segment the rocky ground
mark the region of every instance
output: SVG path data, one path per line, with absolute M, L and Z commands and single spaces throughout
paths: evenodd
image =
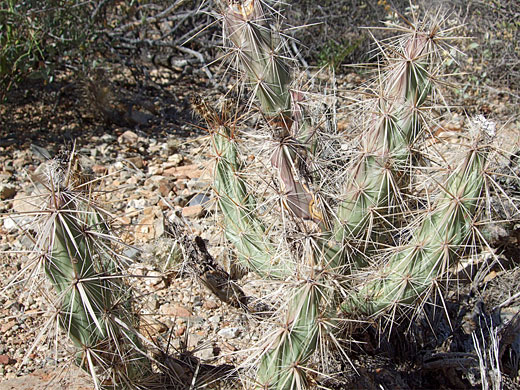
M 24 270 L 30 257 L 31 240 L 19 230 L 30 218 L 34 188 L 30 177 L 43 161 L 41 151 L 32 144 L 44 148 L 53 156 L 65 145 L 70 149 L 74 143 L 86 169 L 99 178 L 100 202 L 113 213 L 115 226 L 126 246 L 123 254 L 134 262 L 129 271 L 129 281 L 136 290 L 142 316 L 147 321 L 141 331 L 151 340 L 164 348 L 171 338 L 171 347 L 178 351 L 187 350 L 208 364 L 240 366 L 263 333 L 259 323 L 239 309 L 222 302 L 198 281 L 175 256 L 176 240 L 171 228 L 173 222 L 183 219 L 192 234 L 205 239 L 212 254 L 231 273 L 210 187 L 212 175 L 204 125 L 191 113 L 190 98 L 197 94 L 215 100 L 228 89 L 220 80 L 210 80 L 204 72 L 182 69 L 176 72 L 158 72 L 155 87 L 139 92 L 117 75 L 107 76 L 113 92 L 110 102 L 113 115 L 108 116 L 92 103 L 83 85 L 68 84 L 68 75 L 51 85 L 32 84 L 13 92 L 14 96 L 0 110 L 3 121 L 0 143 L 0 210 L 2 214 L 0 229 L 0 389 L 56 388 L 87 389 L 92 385 L 70 363 L 71 352 L 61 333 L 49 319 L 49 294 L 46 285 Z M 437 137 L 456 140 L 469 125 L 469 115 L 483 113 L 495 121 L 499 130 L 498 145 L 510 151 L 520 149 L 519 97 L 506 88 L 464 87 L 464 93 L 455 95 L 457 107 L 439 124 Z M 431 375 L 439 383 L 439 372 L 445 372 L 444 388 L 455 388 L 458 367 L 439 363 L 441 348 L 419 368 L 388 362 L 390 353 L 372 363 L 365 352 L 355 351 L 354 359 L 362 378 L 357 384 L 359 388 L 414 388 L 413 372 Z M 503 307 L 501 320 L 516 318 L 520 308 L 517 292 L 518 236 L 508 237 L 503 267 L 486 268 L 480 276 L 482 296 L 477 299 L 469 293 L 464 300 L 454 296 L 447 297 L 449 302 L 461 301 L 470 314 L 484 298 L 489 308 Z M 366 79 L 362 73 L 346 73 L 338 76 L 337 84 L 342 101 L 340 107 L 347 105 L 349 95 L 346 91 L 359 87 Z M 253 297 L 261 296 L 266 286 L 257 282 L 253 275 L 244 275 L 239 282 L 246 294 Z M 338 112 L 339 125 L 348 128 L 352 119 L 347 107 Z M 115 102 L 122 96 L 130 96 L 132 109 L 119 110 Z M 461 328 L 471 326 L 471 315 L 457 320 Z M 520 388 L 516 372 L 508 386 Z M 470 386 L 479 382 L 475 379 L 458 385 Z M 511 344 L 518 342 L 517 331 Z M 459 314 L 461 307 L 452 309 Z M 365 340 L 376 336 L 367 334 Z

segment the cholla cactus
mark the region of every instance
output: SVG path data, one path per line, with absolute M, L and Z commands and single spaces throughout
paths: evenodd
M 84 179 L 77 164 L 77 157 L 72 153 L 68 162 L 57 159 L 49 160 L 42 165 L 36 178 L 39 183 L 38 188 L 41 194 L 36 201 L 41 208 L 35 227 L 37 233 L 35 251 L 41 264 L 56 293 L 56 319 L 60 326 L 77 348 L 76 362 L 93 376 L 96 389 L 107 388 L 129 389 L 143 388 L 152 373 L 150 361 L 145 354 L 137 330 L 137 317 L 132 309 L 131 290 L 122 279 L 122 264 L 111 243 L 116 239 L 109 231 L 104 212 L 93 203 L 90 190 L 90 183 Z
M 281 222 L 266 222 L 260 217 L 275 209 L 265 205 L 264 199 L 254 197 L 252 186 L 246 181 L 247 165 L 240 158 L 239 133 L 227 108 L 218 113 L 208 107 L 200 106 L 209 126 L 216 159 L 214 187 L 223 216 L 226 237 L 234 246 L 241 263 L 264 278 L 285 280 L 288 296 L 281 324 L 264 343 L 257 371 L 257 381 L 260 387 L 281 390 L 307 387 L 309 380 L 307 362 L 326 337 L 334 340 L 339 316 L 379 316 L 390 310 L 411 306 L 425 296 L 458 258 L 460 251 L 475 230 L 476 211 L 484 183 L 484 172 L 488 151 L 481 137 L 477 137 L 460 164 L 439 186 L 439 190 L 420 203 L 429 205 L 415 221 L 404 215 L 410 206 L 404 194 L 416 171 L 411 151 L 425 132 L 425 107 L 434 86 L 444 33 L 436 23 L 409 28 L 385 54 L 387 61 L 380 74 L 376 98 L 362 136 L 360 154 L 341 168 L 349 173 L 341 191 L 331 195 L 320 190 L 328 179 L 321 174 L 320 138 L 317 121 L 304 117 L 302 94 L 293 90 L 289 67 L 285 59 L 283 40 L 270 25 L 270 17 L 265 13 L 259 0 L 227 1 L 222 5 L 225 32 L 247 85 L 251 86 L 260 103 L 260 110 L 266 119 L 271 139 L 275 146 L 270 158 L 272 166 L 277 172 L 283 201 Z M 395 222 L 395 226 L 411 223 L 397 235 L 401 239 L 389 238 L 388 225 Z M 398 244 L 392 252 L 387 249 L 389 244 Z M 335 175 L 344 176 L 336 166 Z

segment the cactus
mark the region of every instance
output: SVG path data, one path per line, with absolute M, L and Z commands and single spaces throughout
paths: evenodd
M 278 169 L 281 183 L 286 194 L 286 205 L 296 216 L 308 219 L 313 219 L 312 207 L 313 198 L 308 189 L 310 178 L 300 174 L 305 167 L 307 150 L 312 146 L 312 131 L 302 117 L 298 104 L 298 94 L 289 90 L 291 80 L 288 69 L 280 53 L 282 49 L 281 41 L 277 35 L 272 33 L 266 21 L 260 2 L 256 1 L 246 1 L 242 3 L 234 3 L 226 9 L 224 16 L 226 31 L 229 39 L 235 46 L 238 59 L 243 66 L 255 93 L 261 104 L 262 110 L 273 130 L 277 131 L 277 138 L 280 143 L 271 160 L 273 166 Z
M 305 281 L 302 286 L 298 288 L 291 298 L 284 324 L 278 329 L 265 346 L 266 351 L 261 360 L 258 369 L 258 382 L 270 388 L 290 389 L 303 387 L 307 382 L 305 370 L 303 365 L 315 351 L 319 338 L 320 329 L 318 320 L 320 316 L 321 302 L 323 298 L 320 286 L 312 281 Z
M 240 134 L 226 108 L 219 113 L 199 102 L 199 108 L 207 121 L 216 158 L 214 187 L 223 217 L 225 235 L 235 249 L 242 264 L 264 278 L 285 280 L 289 285 L 284 318 L 280 327 L 264 342 L 257 370 L 257 381 L 260 387 L 279 390 L 303 388 L 309 385 L 307 363 L 325 337 L 334 337 L 338 316 L 379 316 L 398 306 L 407 307 L 424 298 L 425 294 L 458 258 L 460 250 L 473 232 L 477 207 L 484 183 L 484 171 L 488 150 L 478 142 L 469 150 L 462 164 L 441 185 L 433 205 L 416 221 L 411 221 L 407 241 L 390 252 L 380 248 L 389 246 L 388 222 L 399 217 L 399 211 L 408 209 L 403 193 L 413 181 L 412 150 L 423 134 L 424 120 L 422 112 L 434 86 L 440 42 L 444 34 L 437 23 L 411 28 L 387 54 L 388 63 L 381 73 L 378 94 L 368 126 L 363 135 L 359 157 L 354 159 L 342 193 L 330 196 L 320 193 L 319 160 L 320 140 L 313 122 L 303 115 L 301 94 L 291 90 L 291 77 L 283 52 L 283 41 L 269 25 L 269 17 L 258 0 L 226 1 L 222 6 L 224 29 L 248 85 L 252 86 L 276 147 L 271 156 L 271 163 L 278 173 L 278 181 L 288 214 L 284 219 L 293 221 L 293 240 L 284 236 L 285 224 L 266 226 L 260 218 L 251 186 L 245 180 L 245 165 L 240 158 Z M 279 229 L 287 248 L 282 249 L 270 239 L 270 229 Z
M 110 243 L 114 238 L 110 233 L 101 209 L 95 206 L 89 192 L 89 182 L 85 182 L 74 163 L 76 157 L 72 154 L 68 165 L 58 159 L 48 160 L 38 178 L 43 189 L 42 205 L 44 209 L 41 214 L 36 245 L 37 253 L 41 253 L 42 267 L 56 291 L 57 322 L 77 348 L 76 362 L 93 376 L 96 389 L 115 388 L 120 389 L 139 388 L 152 373 L 150 361 L 144 353 L 139 336 L 135 330 L 137 318 L 131 307 L 131 291 L 121 278 L 121 265 Z
M 213 138 L 214 148 L 217 156 L 214 185 L 219 201 L 219 206 L 225 215 L 226 237 L 236 247 L 241 263 L 264 277 L 282 278 L 287 276 L 290 271 L 286 263 L 278 261 L 274 246 L 265 240 L 265 228 L 261 222 L 255 215 L 255 205 L 253 197 L 249 195 L 246 184 L 239 175 L 240 167 L 236 145 L 231 138 L 231 131 L 224 124 L 214 124 L 219 127 Z
M 457 250 L 470 240 L 475 220 L 475 211 L 484 183 L 483 177 L 487 151 L 477 145 L 468 153 L 464 162 L 448 179 L 436 203 L 431 210 L 427 210 L 423 219 L 417 226 L 407 244 L 396 251 L 387 259 L 378 277 L 368 283 L 345 303 L 342 308 L 347 311 L 359 311 L 365 314 L 374 314 L 398 304 L 411 304 L 428 289 L 430 288 L 438 276 L 445 274 L 457 255 Z
M 391 203 L 391 198 L 399 187 L 399 175 L 406 167 L 410 157 L 409 149 L 421 132 L 421 124 L 418 111 L 428 95 L 431 85 L 427 64 L 428 59 L 434 51 L 432 40 L 426 34 L 417 32 L 408 39 L 403 48 L 400 58 L 390 65 L 386 77 L 383 94 L 378 100 L 377 111 L 372 126 L 362 144 L 363 154 L 355 166 L 353 176 L 348 182 L 345 199 L 339 206 L 334 231 L 337 239 L 358 238 L 361 232 L 365 231 L 375 211 Z
M 55 311 L 51 323 L 57 323 L 75 347 L 74 357 L 77 364 L 92 376 L 96 390 L 101 389 L 135 390 L 142 389 L 184 389 L 187 382 L 195 386 L 203 386 L 214 380 L 215 373 L 227 374 L 230 367 L 201 364 L 197 358 L 189 354 L 181 355 L 177 358 L 141 334 L 139 329 L 146 329 L 134 304 L 132 287 L 125 279 L 128 274 L 128 259 L 119 253 L 124 244 L 110 228 L 108 221 L 109 213 L 101 208 L 94 200 L 94 185 L 96 181 L 84 173 L 77 157 L 73 151 L 52 159 L 44 149 L 46 161 L 40 166 L 33 177 L 37 183 L 34 204 L 38 206 L 32 228 L 37 233 L 34 239 L 37 270 L 42 270 L 55 291 L 53 305 Z M 46 336 L 44 328 L 37 339 Z M 233 293 L 241 290 L 229 288 Z M 237 306 L 243 302 L 239 297 Z M 228 301 L 233 298 L 229 292 Z

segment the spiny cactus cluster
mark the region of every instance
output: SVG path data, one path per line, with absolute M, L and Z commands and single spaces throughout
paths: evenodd
M 283 285 L 283 299 L 272 329 L 261 345 L 253 387 L 278 390 L 310 388 L 316 372 L 311 357 L 324 354 L 331 345 L 340 350 L 345 322 L 360 319 L 377 319 L 423 304 L 465 249 L 476 247 L 481 204 L 484 199 L 489 151 L 488 134 L 477 131 L 466 145 L 460 145 L 457 164 L 441 165 L 421 152 L 435 120 L 429 107 L 442 60 L 442 44 L 447 36 L 436 21 L 400 29 L 401 34 L 394 44 L 381 44 L 385 61 L 379 72 L 371 104 L 362 116 L 363 128 L 356 146 L 345 153 L 343 146 L 352 144 L 349 136 L 338 131 L 324 131 L 324 123 L 336 119 L 311 115 L 316 110 L 294 82 L 284 40 L 271 25 L 271 17 L 260 0 L 227 1 L 222 4 L 224 32 L 245 82 L 258 100 L 265 127 L 253 131 L 266 134 L 261 147 L 244 141 L 255 139 L 238 128 L 242 121 L 231 105 L 217 111 L 201 100 L 196 104 L 208 124 L 215 161 L 213 186 L 227 240 L 233 247 L 239 264 L 263 278 Z M 159 380 L 155 372 L 161 363 L 151 358 L 145 339 L 137 332 L 139 318 L 133 308 L 131 290 L 123 278 L 126 266 L 118 255 L 103 211 L 93 202 L 90 180 L 80 174 L 73 155 L 68 161 L 50 160 L 36 176 L 41 194 L 36 241 L 37 261 L 55 290 L 56 321 L 77 348 L 76 362 L 92 374 L 96 388 L 139 389 L 172 388 L 179 376 L 185 367 L 170 359 L 169 378 Z M 221 299 L 252 311 L 241 289 L 228 288 Z M 190 249 L 201 258 L 210 257 L 201 238 Z M 217 295 L 225 283 L 216 278 L 204 281 Z M 425 180 L 432 166 L 445 174 Z M 193 388 L 197 382 L 198 369 L 190 379 Z M 266 169 L 268 177 L 255 170 L 259 165 Z
M 77 348 L 76 363 L 92 375 L 96 389 L 121 388 L 142 388 L 151 374 L 151 364 L 144 351 L 141 340 L 137 333 L 138 319 L 132 305 L 132 291 L 122 278 L 124 266 L 122 256 L 118 255 L 113 246 L 114 234 L 110 232 L 105 219 L 107 215 L 92 200 L 91 183 L 80 171 L 76 157 L 73 152 L 68 161 L 59 158 L 49 160 L 41 166 L 36 177 L 39 195 L 33 201 L 41 207 L 34 228 L 38 234 L 35 238 L 36 259 L 54 288 L 56 298 L 54 305 L 56 309 L 55 320 Z
M 248 136 L 237 129 L 238 119 L 227 106 L 218 113 L 201 103 L 200 108 L 208 124 L 215 156 L 214 187 L 226 237 L 233 246 L 240 264 L 263 278 L 284 281 L 288 297 L 281 319 L 263 345 L 257 368 L 256 382 L 259 387 L 280 390 L 306 388 L 313 375 L 308 363 L 312 355 L 331 341 L 335 342 L 344 318 L 377 317 L 423 302 L 472 239 L 482 195 L 488 150 L 486 134 L 475 135 L 460 157 L 461 164 L 457 168 L 445 167 L 446 173 L 432 194 L 430 186 L 411 194 L 410 187 L 421 187 L 415 175 L 430 164 L 415 151 L 426 136 L 430 136 L 429 100 L 435 85 L 442 58 L 442 44 L 446 37 L 437 20 L 403 29 L 395 44 L 384 46 L 385 65 L 380 70 L 374 99 L 361 136 L 358 152 L 343 160 L 338 156 L 325 156 L 319 119 L 306 116 L 304 94 L 297 90 L 291 74 L 284 40 L 271 25 L 272 19 L 259 0 L 222 2 L 222 9 L 225 37 L 245 83 L 257 98 L 269 134 L 271 170 L 275 172 L 280 203 L 272 205 L 247 179 L 258 180 L 248 167 L 244 154 L 249 155 L 251 145 L 243 145 Z M 328 186 L 331 173 L 346 179 L 338 192 Z M 343 134 L 334 134 L 339 140 L 348 138 Z

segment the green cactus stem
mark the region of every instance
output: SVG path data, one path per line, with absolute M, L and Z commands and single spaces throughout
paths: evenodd
M 99 210 L 92 203 L 88 196 L 88 189 L 70 178 L 75 174 L 70 167 L 66 172 L 57 161 L 52 160 L 46 163 L 49 167 L 48 174 L 43 183 L 48 190 L 48 203 L 38 243 L 44 251 L 43 264 L 45 272 L 56 292 L 57 318 L 60 326 L 78 349 L 76 357 L 78 364 L 92 375 L 96 389 L 124 389 L 139 388 L 139 383 L 144 383 L 152 373 L 150 362 L 144 353 L 135 328 L 137 320 L 131 309 L 131 294 L 116 271 L 120 268 L 108 243 L 102 243 L 107 236 L 113 239 Z
M 310 187 L 311 179 L 309 175 L 303 175 L 307 161 L 307 153 L 310 148 L 313 133 L 304 117 L 300 104 L 302 98 L 301 94 L 290 90 L 291 77 L 287 65 L 279 53 L 281 49 L 279 37 L 271 30 L 259 0 L 247 0 L 242 2 L 231 2 L 225 7 L 224 24 L 228 38 L 235 47 L 239 63 L 244 70 L 259 102 L 262 110 L 270 125 L 275 131 L 275 138 L 280 142 L 271 160 L 273 166 L 278 169 L 282 193 L 285 197 L 285 205 L 296 217 L 306 219 L 316 219 L 312 209 L 313 197 Z
M 432 287 L 434 281 L 445 274 L 448 268 L 457 258 L 459 248 L 469 240 L 475 218 L 476 207 L 482 190 L 484 181 L 483 174 L 486 157 L 485 149 L 475 147 L 469 153 L 461 167 L 453 173 L 442 190 L 443 191 L 435 206 L 426 215 L 406 246 L 396 251 L 388 260 L 380 272 L 380 276 L 364 285 L 358 292 L 342 305 L 342 309 L 347 312 L 356 312 L 368 315 L 379 313 L 395 305 L 409 305 L 418 299 L 424 292 Z
M 286 129 L 290 128 L 291 106 L 289 87 L 291 79 L 288 69 L 278 53 L 280 48 L 276 46 L 278 40 L 266 24 L 265 14 L 259 1 L 255 0 L 247 0 L 243 2 L 229 2 L 224 15 L 224 23 L 228 37 L 237 49 L 239 60 L 245 69 L 252 86 L 265 114 L 280 124 Z
M 92 347 L 98 343 L 100 339 L 106 337 L 106 332 L 104 316 L 104 308 L 110 307 L 110 290 L 96 268 L 92 260 L 90 247 L 91 243 L 77 222 L 70 215 L 58 214 L 55 221 L 54 241 L 51 253 L 45 268 L 47 274 L 59 295 L 63 296 L 62 300 L 60 321 L 62 326 L 67 332 L 72 341 L 79 347 Z
M 285 323 L 275 333 L 266 344 L 264 353 L 261 358 L 257 374 L 259 383 L 265 388 L 273 390 L 281 390 L 300 389 L 307 386 L 307 373 L 304 365 L 316 349 L 319 338 L 319 317 L 322 298 L 321 288 L 318 283 L 311 281 L 305 281 L 302 286 L 298 287 L 293 297 L 291 297 Z
M 268 239 L 266 229 L 255 214 L 256 203 L 251 195 L 244 180 L 240 177 L 241 165 L 238 158 L 238 152 L 236 143 L 231 137 L 231 132 L 225 125 L 212 123 L 209 127 L 216 126 L 216 130 L 212 130 L 213 147 L 217 157 L 214 174 L 214 189 L 218 196 L 218 205 L 224 216 L 225 235 L 236 249 L 240 263 L 246 267 L 264 277 L 278 279 L 283 279 L 292 274 L 292 270 L 287 262 L 282 261 L 274 246 Z
M 384 96 L 380 98 L 372 128 L 364 139 L 362 154 L 354 169 L 347 186 L 344 199 L 339 206 L 333 231 L 335 240 L 339 242 L 360 238 L 361 233 L 365 235 L 365 239 L 370 239 L 370 231 L 369 227 L 377 214 L 385 214 L 383 209 L 399 195 L 399 176 L 406 169 L 410 155 L 410 146 L 421 132 L 421 124 L 418 111 L 428 95 L 431 88 L 430 78 L 427 65 L 433 40 L 423 33 L 415 33 L 404 45 L 402 56 L 389 65 L 384 81 Z

